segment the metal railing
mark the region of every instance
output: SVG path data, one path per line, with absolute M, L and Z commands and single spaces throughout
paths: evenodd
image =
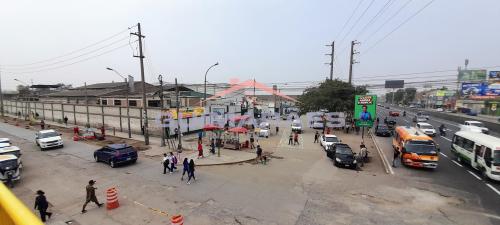
M 0 225 L 43 225 L 39 218 L 18 199 L 1 181 L 0 184 Z

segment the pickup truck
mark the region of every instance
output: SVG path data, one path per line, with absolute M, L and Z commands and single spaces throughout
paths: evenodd
M 478 121 L 464 121 L 464 124 L 460 125 L 460 130 L 463 131 L 469 131 L 481 133 L 487 134 L 489 133 L 489 129 L 484 126 L 484 124 Z

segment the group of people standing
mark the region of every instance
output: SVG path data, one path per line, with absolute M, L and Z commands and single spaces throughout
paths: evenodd
M 295 144 L 299 145 L 299 136 L 298 132 L 291 132 L 289 136 L 289 140 L 288 145 L 297 145 Z
M 195 164 L 193 159 L 188 160 L 188 158 L 184 158 L 182 165 L 183 165 L 183 172 L 181 177 L 181 181 L 185 180 L 184 179 L 184 175 L 186 175 L 187 173 L 188 179 L 187 184 L 190 184 L 191 179 L 196 180 L 195 175 Z M 162 161 L 163 167 L 163 175 L 164 173 L 165 175 L 168 168 L 170 174 L 172 174 L 177 168 L 176 166 L 178 162 L 177 158 L 171 151 L 170 154 L 164 154 L 164 157 Z

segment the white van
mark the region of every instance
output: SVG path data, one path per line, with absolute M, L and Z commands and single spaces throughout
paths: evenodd
M 480 133 L 469 131 L 460 131 L 455 133 L 452 142 L 451 150 L 459 162 L 465 162 L 482 173 L 483 177 L 498 181 L 500 181 L 500 138 Z

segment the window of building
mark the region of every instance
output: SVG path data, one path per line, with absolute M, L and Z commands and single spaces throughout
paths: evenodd
M 160 100 L 148 100 L 148 107 L 160 107 Z
M 116 106 L 120 106 L 121 104 L 121 100 L 114 100 L 114 105 Z
M 107 105 L 107 100 L 101 100 L 101 105 Z
M 136 107 L 137 105 L 137 100 L 129 100 L 129 104 L 127 105 L 132 106 Z

